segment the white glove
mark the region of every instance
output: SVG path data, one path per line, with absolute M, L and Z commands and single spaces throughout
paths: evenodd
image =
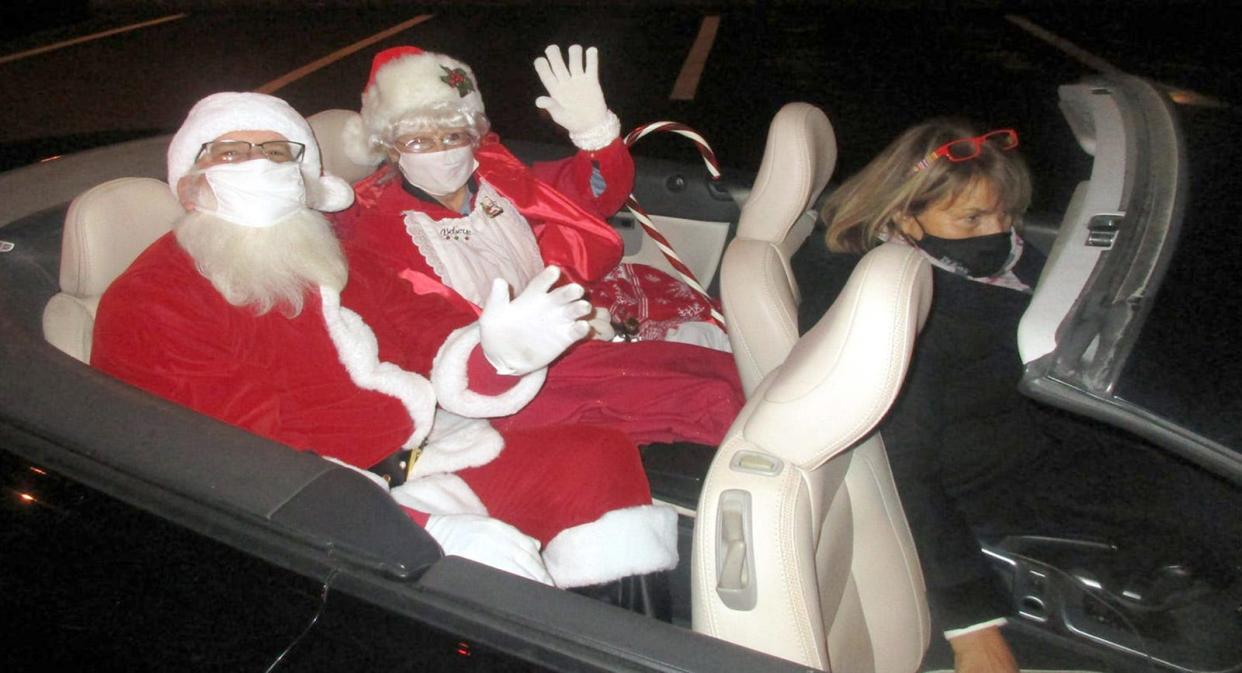
M 587 321 L 593 333 L 592 338 L 598 340 L 607 341 L 611 341 L 616 337 L 616 332 L 612 324 L 612 318 L 610 312 L 605 308 L 596 306 L 593 313 L 587 317 Z
M 548 292 L 560 275 L 559 267 L 549 266 L 534 277 L 520 295 L 510 301 L 508 284 L 502 279 L 495 279 L 479 320 L 481 345 L 485 356 L 499 374 L 524 375 L 546 366 L 575 342 L 586 336 L 590 328 L 582 318 L 591 312 L 591 303 L 581 299 L 585 292 L 580 285 L 572 283 Z
M 554 585 L 540 554 L 540 543 L 508 524 L 490 517 L 473 514 L 454 514 L 450 515 L 432 515 L 424 528 L 440 545 L 445 555 L 460 556 L 506 572 L 549 585 Z
M 550 45 L 545 49 L 546 57 L 539 57 L 534 62 L 535 68 L 549 95 L 537 98 L 535 103 L 538 108 L 547 110 L 555 122 L 567 130 L 573 143 L 582 150 L 593 151 L 605 147 L 620 135 L 620 121 L 607 107 L 598 76 L 598 53 L 595 47 L 586 49 L 584 65 L 582 46 L 572 44 L 568 49 L 568 68 L 557 45 Z

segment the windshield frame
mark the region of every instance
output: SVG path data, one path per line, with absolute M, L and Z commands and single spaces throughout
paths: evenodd
M 1161 284 L 1177 246 L 1189 193 L 1186 144 L 1174 103 L 1152 83 L 1130 75 L 1087 79 L 1077 90 L 1062 86 L 1062 108 L 1083 150 L 1095 156 L 1095 163 L 1115 162 L 1114 177 L 1120 176 L 1119 206 L 1114 213 L 1093 213 L 1086 234 L 1095 241 L 1063 240 L 1059 245 L 1101 249 L 1080 294 L 1055 329 L 1055 348 L 1027 362 L 1020 390 L 1035 399 L 1124 429 L 1242 484 L 1242 454 L 1116 394 L 1116 385 L 1127 364 L 1158 295 Z M 1084 103 L 1083 86 L 1090 96 L 1107 96 L 1120 116 L 1112 119 Z M 1095 140 L 1104 133 L 1120 130 L 1125 147 L 1109 149 Z M 1105 128 L 1120 119 L 1120 129 Z M 1106 150 L 1117 156 L 1103 156 Z

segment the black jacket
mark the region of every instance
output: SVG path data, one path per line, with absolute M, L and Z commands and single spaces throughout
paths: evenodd
M 995 539 L 1007 534 L 1032 534 L 1107 540 L 1118 547 L 1116 567 L 1125 569 L 1115 592 L 1168 564 L 1229 576 L 1228 567 L 1242 562 L 1242 520 L 1233 515 L 1242 508 L 1239 490 L 1130 434 L 1040 404 L 1022 395 L 1017 387 L 1024 370 L 1016 346 L 1017 325 L 1031 297 L 1011 289 L 982 284 L 933 267 L 933 299 L 929 318 L 915 345 L 911 366 L 902 390 L 880 428 L 923 569 L 934 620 L 945 630 L 973 624 L 1008 612 L 1005 597 L 979 551 L 979 539 Z M 803 297 L 798 313 L 802 333 L 814 325 L 835 299 L 859 260 L 858 256 L 828 253 L 819 229 L 791 260 Z M 1014 272 L 1033 286 L 1045 259 L 1030 245 Z
M 939 605 L 937 591 L 960 597 L 953 615 L 939 614 L 942 628 L 957 628 L 1004 614 L 991 585 L 992 575 L 980 553 L 966 500 L 994 519 L 998 508 L 1008 508 L 1000 482 L 1011 483 L 1038 462 L 1048 443 L 1031 414 L 1030 404 L 1015 388 L 1023 371 L 1016 344 L 1017 324 L 1031 296 L 1015 290 L 976 282 L 933 267 L 934 282 L 932 309 L 916 344 L 914 356 L 902 390 L 881 427 L 894 476 L 920 557 L 935 614 Z M 791 260 L 802 295 L 799 311 L 800 333 L 809 330 L 831 305 L 860 258 L 854 255 L 828 253 L 818 229 Z M 1014 273 L 1033 286 L 1044 260 L 1029 245 Z M 1024 513 L 1014 512 L 1004 518 L 1022 518 Z

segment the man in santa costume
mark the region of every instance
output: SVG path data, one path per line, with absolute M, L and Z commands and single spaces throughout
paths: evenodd
M 621 432 L 603 427 L 561 424 L 498 432 L 487 418 L 515 413 L 539 391 L 549 362 L 586 333 L 588 306 L 577 283 L 559 285 L 555 266 L 536 274 L 513 299 L 503 279 L 492 283 L 479 316 L 435 294 L 415 294 L 362 252 L 340 244 L 322 213 L 347 207 L 354 196 L 346 182 L 322 173 L 319 150 L 305 120 L 279 98 L 253 93 L 219 93 L 199 101 L 171 142 L 168 154 L 168 183 L 187 211 L 170 233 L 154 242 L 102 296 L 95 325 L 91 364 L 150 392 L 297 449 L 313 451 L 373 477 L 450 553 L 559 587 L 581 587 L 672 568 L 676 563 L 676 514 L 668 507 L 654 506 L 633 444 Z
M 413 293 L 441 296 L 465 311 L 479 312 L 495 279 L 503 279 L 518 292 L 549 265 L 561 268 L 568 281 L 584 285 L 597 308 L 590 320 L 594 338 L 574 346 L 550 368 L 544 392 L 518 413 L 496 421 L 499 427 L 516 429 L 552 422 L 591 422 L 621 428 L 638 444 L 685 440 L 717 445 L 744 401 L 731 354 L 701 344 L 727 349 L 727 337 L 709 318 L 710 305 L 686 285 L 649 266 L 619 265 L 624 248 L 619 235 L 602 219 L 616 212 L 633 188 L 633 161 L 619 136 L 620 122 L 607 106 L 599 82 L 596 49 L 568 48 L 568 65 L 555 45 L 534 63 L 548 94 L 535 102 L 566 130 L 579 151 L 568 159 L 526 167 L 490 132 L 477 82 L 469 66 L 451 57 L 408 46 L 382 51 L 375 57 L 359 115 L 344 127 L 345 150 L 356 163 L 383 165 L 355 186 L 355 206 L 333 217 L 342 238 L 371 252 L 389 274 L 403 278 Z M 613 343 L 613 320 L 621 322 L 640 317 L 644 339 Z

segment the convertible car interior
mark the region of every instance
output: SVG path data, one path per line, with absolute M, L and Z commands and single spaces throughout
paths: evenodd
M 878 436 L 847 453 L 879 420 L 897 393 L 920 321 L 925 318 L 930 299 L 930 270 L 912 249 L 887 246 L 870 256 L 840 306 L 797 349 L 793 312 L 776 321 L 758 313 L 733 312 L 732 340 L 744 352 L 760 357 L 778 377 L 756 369 L 748 391 L 753 400 L 716 456 L 706 477 L 700 514 L 711 526 L 698 526 L 691 591 L 700 631 L 824 669 L 829 661 L 871 660 L 877 670 L 916 668 L 930 637 L 917 562 Z M 835 162 L 835 141 L 826 115 L 812 105 L 790 104 L 773 121 L 766 161 L 744 208 L 721 274 L 727 306 L 794 306 L 796 289 L 788 277 L 788 257 L 809 231 L 808 209 L 828 182 Z M 156 179 L 127 177 L 105 182 L 74 198 L 65 217 L 58 292 L 43 311 L 43 332 L 50 344 L 87 363 L 94 312 L 103 291 L 152 241 L 168 231 L 182 211 L 165 183 Z M 313 520 L 319 512 L 360 510 L 345 504 L 355 491 L 335 488 L 353 477 L 324 463 L 323 473 L 310 476 L 287 506 L 263 509 L 275 521 Z M 421 571 L 425 546 L 398 546 L 392 529 L 402 523 L 389 515 L 383 528 L 331 516 L 345 532 L 366 531 L 368 539 L 355 542 L 369 553 L 377 542 L 391 564 Z M 366 168 L 342 162 L 332 142 L 348 113 L 334 110 L 312 117 L 330 166 L 355 180 L 365 175 Z M 822 408 L 840 408 L 840 427 L 812 427 L 796 446 L 782 430 Z M 750 276 L 775 249 L 781 296 L 755 294 L 764 285 Z M 786 499 L 808 510 L 788 522 L 781 515 Z M 786 595 L 767 609 L 755 609 L 758 593 Z M 804 558 L 786 569 L 776 559 L 794 552 Z M 795 617 L 805 612 L 819 616 L 807 622 Z
M 528 642 L 543 665 L 594 670 L 914 671 L 952 665 L 925 657 L 933 638 L 919 565 L 877 426 L 898 393 L 933 296 L 930 265 L 912 248 L 888 243 L 867 254 L 823 320 L 800 339 L 797 327 L 798 290 L 788 260 L 810 233 L 836 164 L 837 139 L 823 110 L 791 102 L 772 121 L 762 164 L 753 180 L 713 183 L 681 163 L 640 158 L 637 193 L 704 284 L 719 290 L 748 402 L 720 447 L 644 447 L 644 458 L 655 497 L 680 511 L 681 563 L 668 579 L 672 610 L 658 619 L 526 582 L 461 559 L 443 558 L 436 543 L 362 476 L 312 455 L 274 444 L 132 388 L 88 367 L 94 310 L 104 289 L 147 245 L 168 230 L 181 209 L 161 179 L 166 136 L 93 150 L 0 175 L 0 193 L 7 201 L 0 237 L 14 246 L 0 257 L 0 356 L 5 372 L 0 439 L 32 464 L 46 466 L 107 495 L 312 577 L 333 576 L 336 589 L 489 643 Z M 1125 426 L 1114 406 L 1065 392 L 1066 381 L 1107 384 L 1107 364 L 1091 359 L 1127 334 L 1085 319 L 1082 299 L 1118 238 L 1142 157 L 1178 140 L 1168 104 L 1143 82 L 1121 78 L 1061 87 L 1061 105 L 1080 146 L 1095 161 L 1060 219 L 1031 217 L 1029 240 L 1051 255 L 1018 336 L 1027 372 L 1023 390 L 1040 400 Z M 1221 671 L 1242 668 L 1242 627 L 1227 601 L 1213 601 L 1173 569 L 1146 595 L 1121 595 L 1101 583 L 1113 542 L 1071 539 L 1032 530 L 1030 535 L 981 540 L 981 548 L 1012 591 L 1011 627 L 1082 659 L 1053 659 L 1131 670 Z M 328 171 L 352 181 L 370 171 L 349 161 L 335 140 L 352 111 L 330 110 L 311 116 Z M 614 219 L 627 243 L 627 261 L 667 264 L 629 217 Z M 556 154 L 557 148 L 511 143 L 524 160 Z M 1207 641 L 1190 639 L 1188 619 L 1215 632 Z M 1172 207 L 1147 207 L 1144 217 L 1176 216 Z M 1089 323 L 1097 329 L 1087 338 L 1075 327 Z
M 772 121 L 762 164 L 723 262 L 721 284 L 732 344 L 749 401 L 715 455 L 700 500 L 692 566 L 695 629 L 821 669 L 861 671 L 917 670 L 930 636 L 921 572 L 879 435 L 871 432 L 896 396 L 931 298 L 931 268 L 912 248 L 888 244 L 868 253 L 827 315 L 803 339 L 797 339 L 797 291 L 788 260 L 810 232 L 814 203 L 831 177 L 836 161 L 835 135 L 825 113 L 811 105 L 796 103 L 785 106 Z

